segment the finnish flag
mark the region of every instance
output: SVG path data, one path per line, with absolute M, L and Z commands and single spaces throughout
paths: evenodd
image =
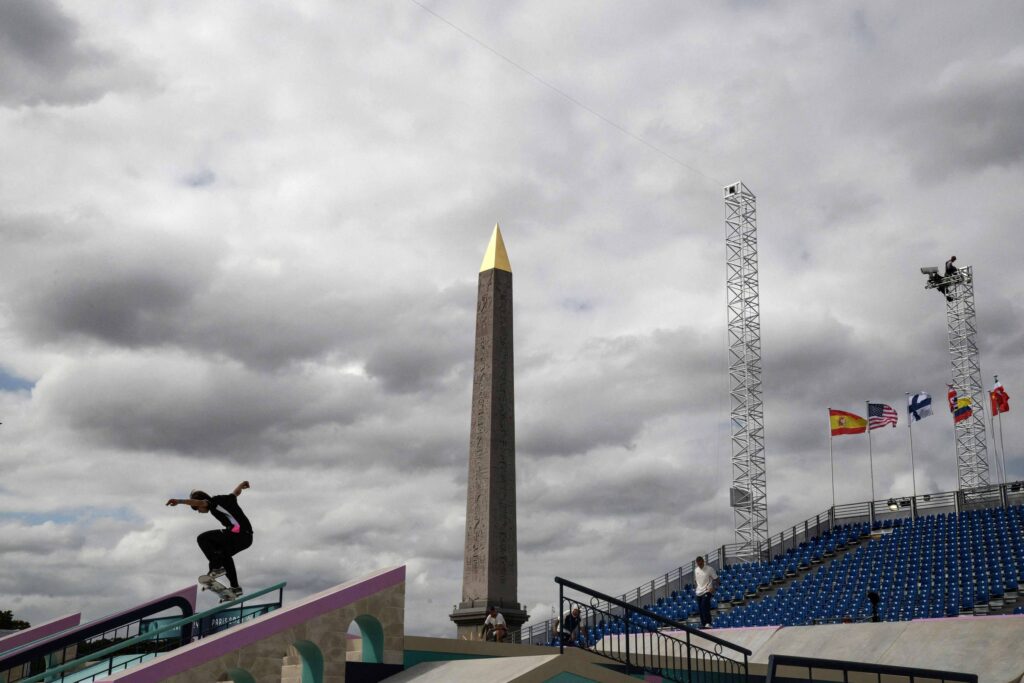
M 908 400 L 908 414 L 911 420 L 915 421 L 919 421 L 933 414 L 931 397 L 925 391 L 911 396 Z

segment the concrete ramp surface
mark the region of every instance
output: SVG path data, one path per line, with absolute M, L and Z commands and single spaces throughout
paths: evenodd
M 904 622 L 848 624 L 780 628 L 751 658 L 752 663 L 766 664 L 770 654 L 783 654 L 972 673 L 977 674 L 981 683 L 1015 683 L 1024 676 L 1024 615 L 1011 616 L 965 617 Z
M 388 679 L 388 683 L 476 683 L 484 681 L 491 683 L 513 683 L 520 680 L 526 674 L 558 658 L 557 654 L 552 655 L 459 660 L 423 663 Z
M 750 671 L 753 676 L 765 676 L 769 655 L 786 655 L 977 674 L 980 683 L 1019 683 L 1024 680 L 1024 615 L 1006 615 L 889 622 L 783 627 L 767 627 L 716 629 L 710 633 L 751 650 Z M 625 636 L 605 636 L 596 646 L 610 652 L 623 652 L 625 647 Z M 632 634 L 629 646 L 634 655 L 641 655 L 647 646 L 647 639 Z M 691 643 L 714 650 L 710 643 L 697 635 L 691 635 Z
M 520 656 L 515 655 L 469 659 L 423 662 L 387 679 L 388 683 L 636 683 L 636 679 L 605 667 L 612 662 L 581 650 L 573 648 L 560 655 L 553 648 L 551 654 Z

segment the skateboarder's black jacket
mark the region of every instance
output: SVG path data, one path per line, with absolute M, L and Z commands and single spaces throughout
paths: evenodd
M 250 522 L 238 504 L 236 496 L 232 494 L 212 496 L 209 505 L 210 512 L 227 530 L 239 533 L 253 534 L 253 530 Z

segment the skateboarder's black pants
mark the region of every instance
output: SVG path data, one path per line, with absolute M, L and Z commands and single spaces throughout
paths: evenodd
M 253 535 L 246 533 L 233 533 L 226 529 L 206 531 L 197 537 L 197 541 L 200 548 L 209 561 L 209 569 L 221 568 L 225 570 L 226 577 L 233 588 L 239 586 L 235 567 L 232 556 L 252 545 Z

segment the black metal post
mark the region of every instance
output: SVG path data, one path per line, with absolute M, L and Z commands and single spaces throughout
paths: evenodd
M 686 658 L 687 680 L 692 680 L 691 652 L 691 635 L 689 631 L 686 631 Z
M 624 615 L 626 642 L 625 646 L 626 652 L 626 666 L 627 676 L 632 670 L 630 655 L 630 622 L 629 620 L 630 612 L 629 608 L 624 610 Z
M 560 619 L 562 614 L 564 614 L 564 586 L 559 583 L 559 611 L 556 617 L 556 631 L 558 635 L 560 654 L 564 654 L 564 644 L 558 619 Z

